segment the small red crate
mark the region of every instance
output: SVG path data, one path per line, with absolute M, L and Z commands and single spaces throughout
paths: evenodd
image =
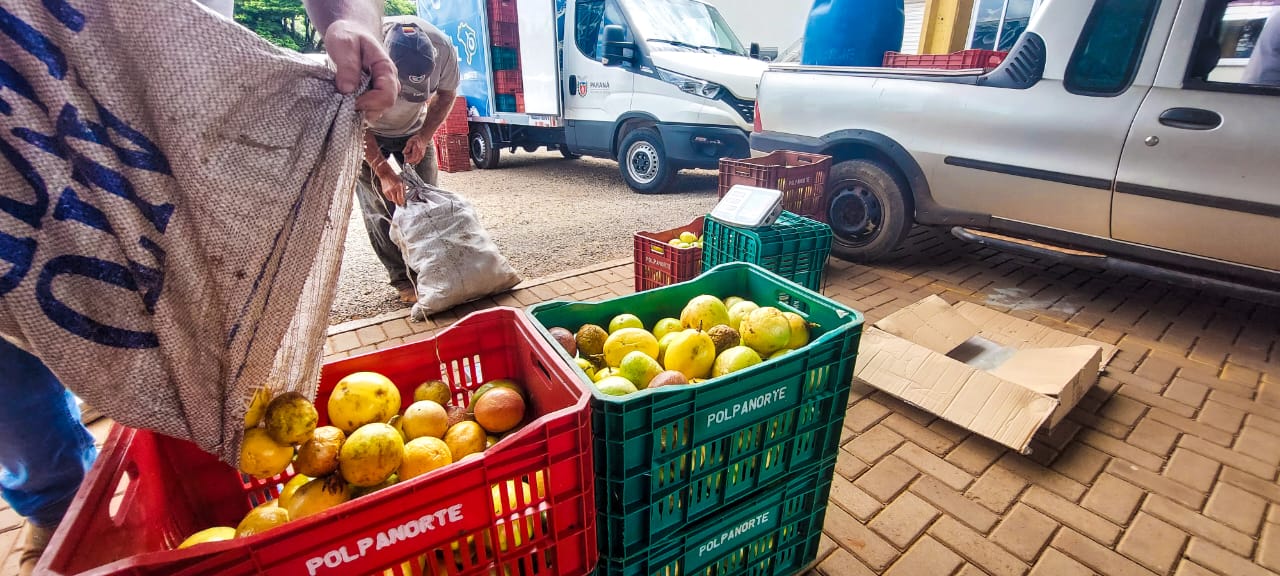
M 511 94 L 522 93 L 523 89 L 522 76 L 520 70 L 499 70 L 494 72 L 494 83 L 496 93 L 507 94 Z
M 511 22 L 494 21 L 490 23 L 489 29 L 491 46 L 509 48 L 518 48 L 519 44 L 519 35 L 518 24 L 513 21 Z
M 471 167 L 469 144 L 469 136 L 465 134 L 436 134 L 435 143 L 437 158 L 437 165 L 440 170 L 449 173 L 469 171 Z
M 518 92 L 515 94 L 516 102 L 516 111 L 519 113 L 525 113 L 525 100 L 524 96 L 522 92 Z
M 634 237 L 634 288 L 637 292 L 683 282 L 696 278 L 702 271 L 703 248 L 682 249 L 669 245 L 670 241 L 686 231 L 702 236 L 704 217 L 698 217 L 689 225 L 659 232 L 635 232 Z
M 488 0 L 488 10 L 491 23 L 498 22 L 514 23 L 518 21 L 518 17 L 516 0 Z
M 921 68 L 954 70 L 973 69 L 991 70 L 999 66 L 1009 52 L 975 49 L 947 54 L 927 54 L 919 55 L 903 54 L 895 52 L 886 52 L 883 61 L 883 67 L 900 68 Z
M 460 96 L 455 99 L 453 107 L 450 112 L 441 128 L 440 132 L 445 134 L 458 135 L 467 135 L 469 131 L 468 109 L 467 102 L 465 97 Z
M 824 222 L 828 221 L 825 199 L 826 183 L 832 163 L 830 156 L 789 151 L 776 151 L 762 157 L 742 159 L 721 159 L 719 169 L 719 197 L 723 198 L 734 185 L 746 185 L 782 191 L 783 195 L 783 210 Z
M 235 525 L 251 507 L 277 495 L 290 472 L 268 481 L 244 482 L 241 474 L 190 443 L 149 432 L 116 426 L 43 557 L 36 573 L 147 576 L 296 576 L 368 575 L 423 576 L 496 574 L 581 575 L 591 571 L 597 560 L 591 423 L 588 401 L 575 375 L 519 309 L 497 308 L 473 313 L 429 339 L 325 364 L 318 387 L 317 404 L 323 406 L 340 377 L 359 371 L 377 370 L 397 383 L 403 398 L 412 399 L 417 384 L 437 377 L 449 383 L 456 401 L 464 404 L 480 383 L 504 377 L 522 381 L 528 394 L 532 421 L 484 453 L 255 536 L 171 551 L 189 534 L 215 525 Z M 515 488 L 523 482 L 531 486 L 531 499 Z M 119 499 L 112 499 L 124 480 L 128 483 Z M 320 425 L 328 424 L 322 409 Z

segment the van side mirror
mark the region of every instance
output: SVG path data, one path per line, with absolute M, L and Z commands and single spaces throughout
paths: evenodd
M 753 59 L 760 59 L 760 44 L 757 42 L 751 42 L 749 49 L 749 57 Z
M 603 63 L 607 66 L 621 66 L 626 63 L 634 62 L 637 47 L 635 43 L 626 41 L 624 29 L 618 25 L 606 25 L 604 29 L 604 54 Z

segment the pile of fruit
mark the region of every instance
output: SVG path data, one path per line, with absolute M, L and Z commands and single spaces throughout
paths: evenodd
M 401 412 L 401 394 L 390 379 L 375 372 L 356 372 L 338 381 L 326 405 L 330 425 L 317 427 L 319 415 L 315 405 L 299 392 L 287 392 L 271 398 L 264 388 L 254 399 L 245 418 L 246 429 L 241 450 L 240 471 L 261 480 L 276 477 L 292 465 L 295 475 L 282 487 L 279 497 L 253 508 L 236 527 L 213 527 L 188 537 L 178 549 L 201 543 L 254 535 L 462 460 L 479 455 L 503 436 L 514 433 L 525 420 L 528 399 L 521 385 L 511 380 L 494 380 L 475 389 L 467 406 L 454 405 L 449 385 L 436 379 L 415 388 L 413 402 Z
M 808 344 L 812 325 L 798 314 L 761 306 L 737 296 L 722 299 L 711 295 L 701 295 L 687 302 L 679 317 L 658 319 L 648 331 L 642 319 L 632 314 L 621 314 L 608 321 L 608 329 L 596 324 L 582 325 L 575 333 L 564 327 L 552 327 L 549 332 L 577 363 L 602 394 L 622 396 L 650 388 L 698 383 L 774 359 Z
M 703 248 L 704 242 L 703 237 L 689 231 L 682 231 L 679 235 L 668 242 L 668 244 L 679 249 Z

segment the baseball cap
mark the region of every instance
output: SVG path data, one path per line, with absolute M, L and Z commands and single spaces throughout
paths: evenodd
M 400 97 L 411 102 L 425 102 L 436 87 L 431 78 L 435 63 L 436 48 L 422 29 L 411 23 L 392 25 L 386 36 L 386 44 L 390 58 L 397 68 L 401 85 Z

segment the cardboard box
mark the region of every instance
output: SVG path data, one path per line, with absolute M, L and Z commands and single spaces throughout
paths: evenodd
M 885 318 L 863 331 L 855 375 L 877 388 L 951 422 L 1025 453 L 1036 430 L 1057 425 L 1097 381 L 1099 373 L 1116 353 L 1114 346 L 1049 328 L 967 302 L 951 306 L 938 296 L 930 296 Z

